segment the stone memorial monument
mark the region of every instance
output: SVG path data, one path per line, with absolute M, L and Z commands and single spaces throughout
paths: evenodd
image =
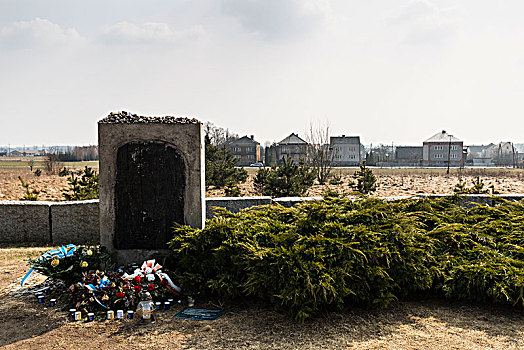
M 203 125 L 195 119 L 170 117 L 144 117 L 124 112 L 113 113 L 98 122 L 100 170 L 100 243 L 110 251 L 115 253 L 119 263 L 144 260 L 154 253 L 167 249 L 166 243 L 172 236 L 172 227 L 177 223 L 203 228 L 205 220 L 205 197 L 204 140 Z

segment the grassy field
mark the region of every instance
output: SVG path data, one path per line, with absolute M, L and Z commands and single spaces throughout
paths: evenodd
M 40 157 L 35 158 L 27 157 L 19 158 L 0 158 L 0 168 L 4 168 L 4 169 L 25 167 L 29 168 L 32 158 L 34 161 L 33 168 L 45 168 L 45 160 Z M 78 162 L 62 162 L 62 166 L 69 168 L 82 168 L 88 166 L 94 168 L 98 168 L 98 161 L 80 161 Z

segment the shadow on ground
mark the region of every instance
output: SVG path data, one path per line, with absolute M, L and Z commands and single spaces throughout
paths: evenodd
M 473 349 L 477 348 L 514 349 L 524 347 L 524 315 L 521 308 L 510 308 L 487 305 L 476 305 L 438 300 L 427 300 L 392 304 L 389 308 L 380 310 L 354 310 L 343 313 L 329 313 L 303 323 L 293 322 L 286 316 L 260 305 L 233 304 L 225 306 L 226 312 L 215 321 L 191 321 L 171 318 L 183 307 L 178 306 L 169 311 L 158 312 L 155 324 L 140 327 L 137 320 L 119 320 L 84 323 L 66 322 L 66 311 L 45 310 L 32 300 L 5 297 L 0 300 L 0 346 L 14 349 L 59 347 L 64 349 L 93 348 L 135 349 L 156 348 L 183 349 L 187 348 L 202 349 L 338 349 L 342 348 L 369 349 L 397 348 L 402 349 L 437 348 Z M 203 304 L 197 306 L 207 308 L 213 307 Z

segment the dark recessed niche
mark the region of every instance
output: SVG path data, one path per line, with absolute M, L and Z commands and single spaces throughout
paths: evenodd
M 120 147 L 117 152 L 115 194 L 115 222 L 114 247 L 118 249 L 166 249 L 166 242 L 172 237 L 172 228 L 174 223 L 185 224 L 184 220 L 185 170 L 185 165 L 183 157 L 172 145 L 162 142 L 146 141 L 148 142 L 130 142 Z

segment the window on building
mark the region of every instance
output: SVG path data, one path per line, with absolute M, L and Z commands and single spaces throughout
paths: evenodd
M 443 154 L 434 154 L 434 159 L 442 159 L 443 158 Z
M 454 151 L 458 149 L 459 148 L 455 145 L 451 145 L 451 150 Z
M 241 150 L 241 148 L 239 147 L 234 147 L 233 151 L 236 152 L 240 152 Z
M 453 159 L 457 159 L 458 157 L 458 155 L 456 154 L 450 154 L 450 158 Z
M 288 147 L 281 147 L 281 152 L 284 152 L 282 153 L 286 152 L 287 154 L 288 150 Z
M 432 149 L 437 150 L 443 150 L 443 146 L 441 145 L 436 145 L 432 147 L 434 148 Z
M 236 159 L 240 159 L 241 157 L 241 155 L 234 155 L 233 157 Z
M 246 156 L 248 157 L 246 158 L 250 159 L 254 159 L 254 155 L 251 154 Z
M 246 150 L 248 152 L 253 152 L 254 150 L 254 148 L 252 147 L 247 147 Z

